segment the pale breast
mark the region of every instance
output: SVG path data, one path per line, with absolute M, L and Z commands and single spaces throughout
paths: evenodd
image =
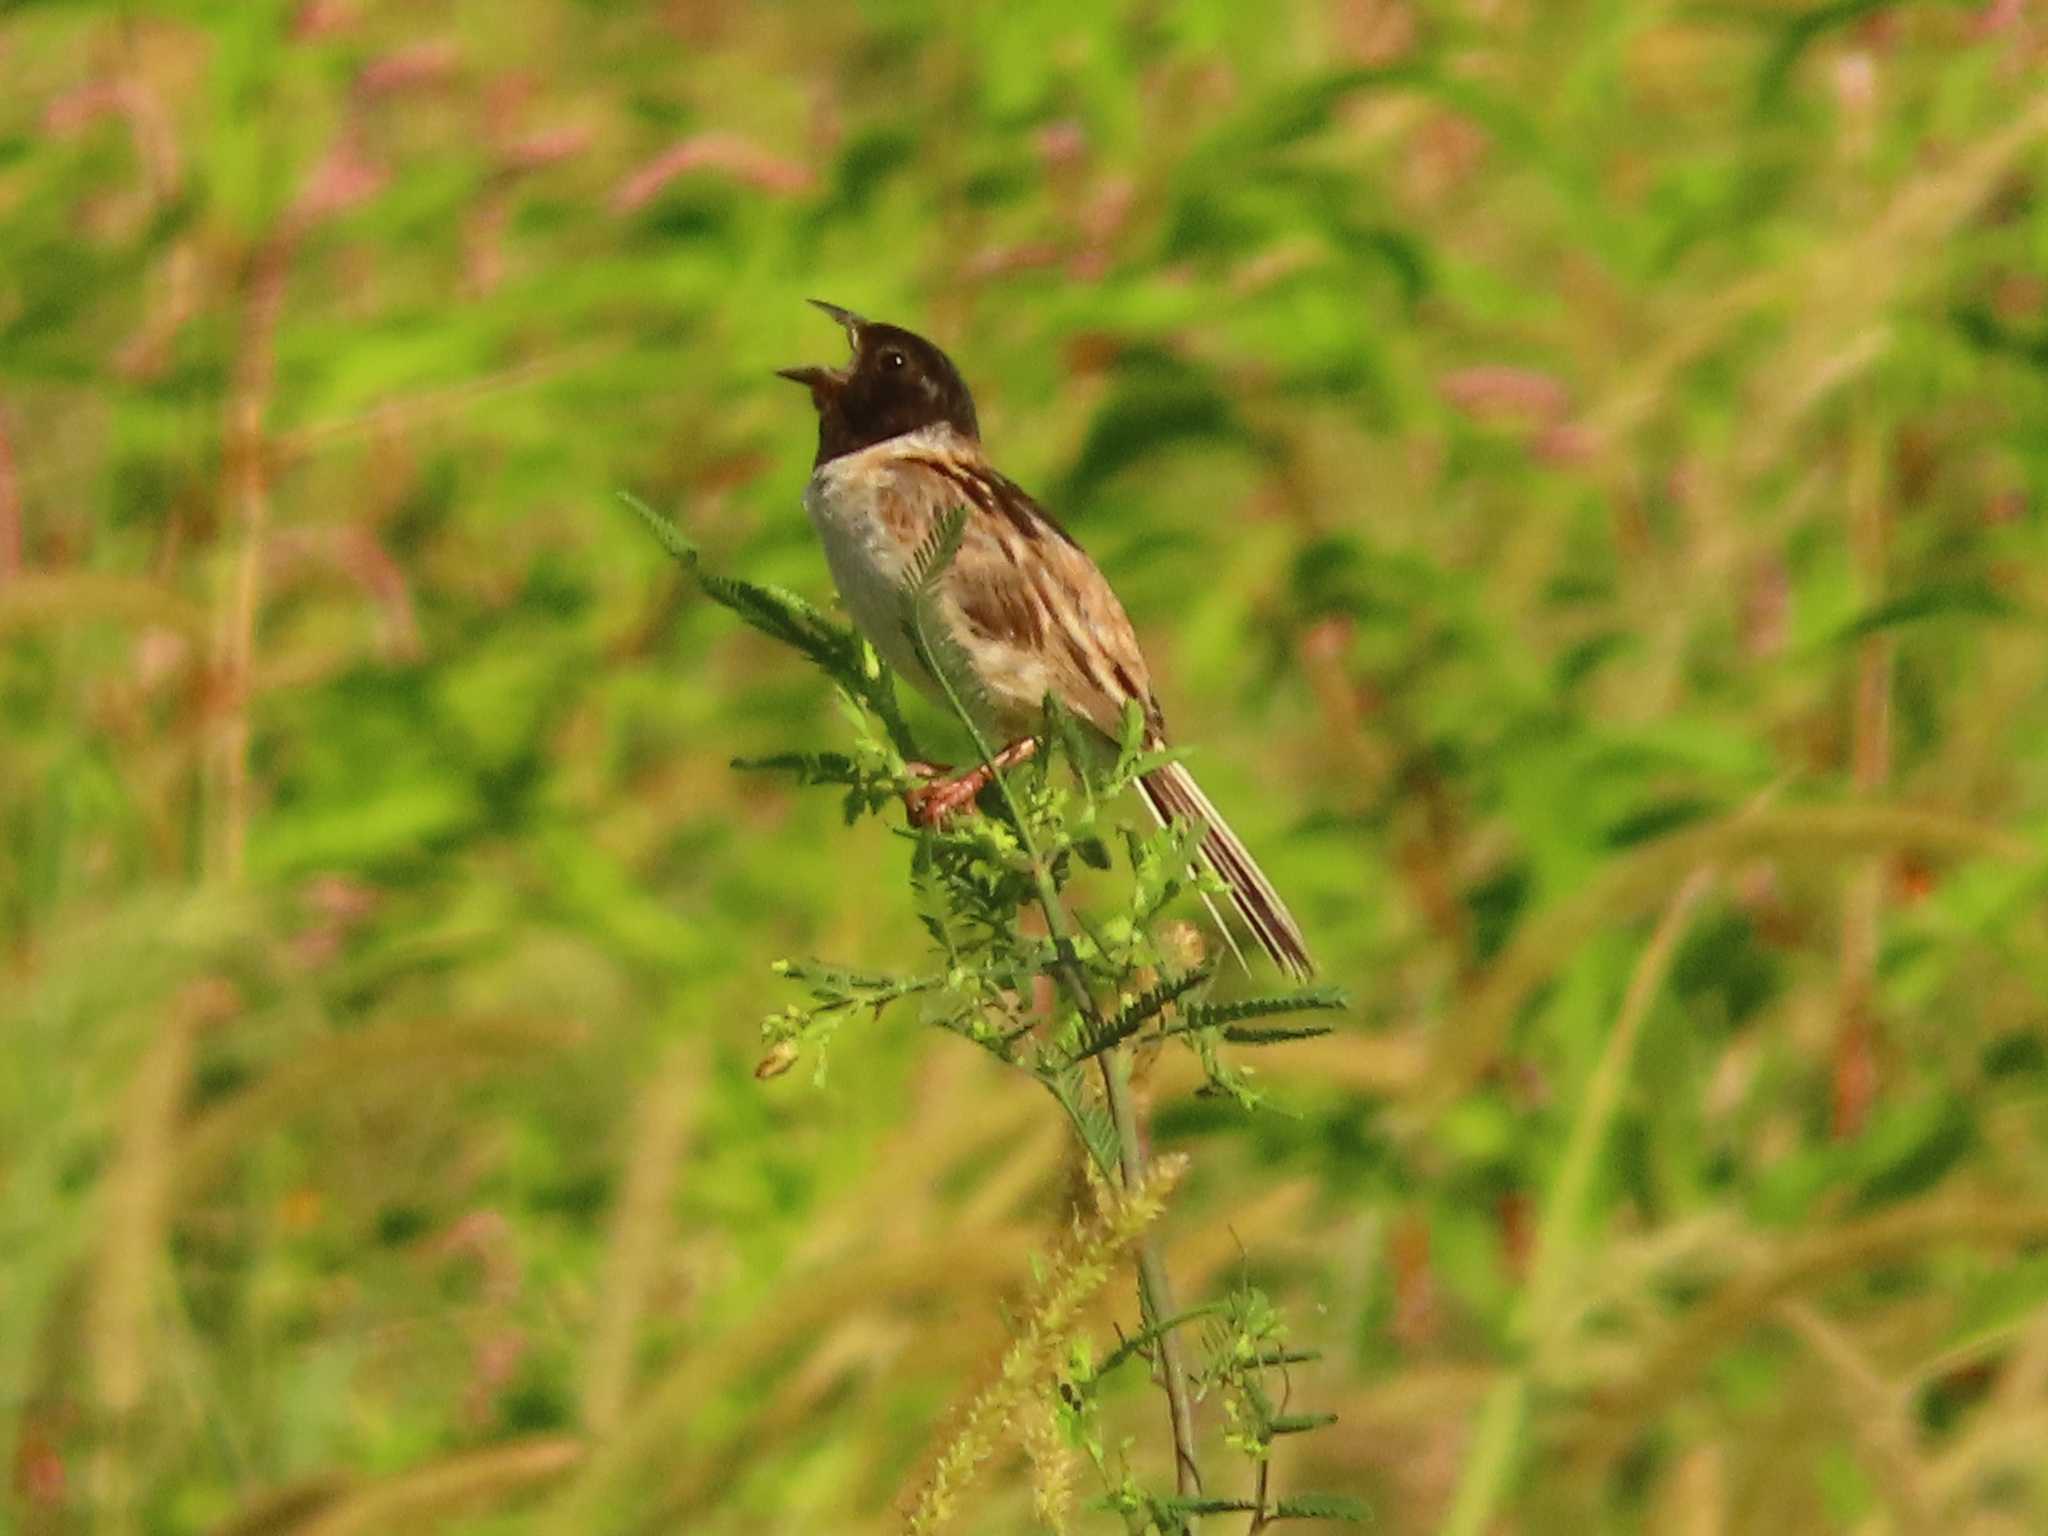
M 837 462 L 821 467 L 806 488 L 804 503 L 821 540 L 829 570 L 851 620 L 891 667 L 922 687 L 930 683 L 904 630 L 903 580 L 907 549 L 886 530 L 880 506 L 884 488 L 870 478 L 842 473 Z
M 934 495 L 945 487 L 927 476 L 903 473 L 899 460 L 906 447 L 928 448 L 921 433 L 842 456 L 818 467 L 805 491 L 805 506 L 819 534 L 830 572 L 849 616 L 890 667 L 930 697 L 943 703 L 943 693 L 921 662 L 908 633 L 907 573 L 912 560 L 955 498 Z M 981 715 L 978 699 L 966 700 Z
M 1117 707 L 1095 708 L 1048 648 L 1047 634 L 1065 630 L 1043 585 L 1026 579 L 1028 571 L 1049 557 L 1072 560 L 1108 594 L 1092 564 L 1047 526 L 1039 547 L 1030 544 L 1008 518 L 984 506 L 971 518 L 958 555 L 943 577 L 932 613 L 939 630 L 930 640 L 948 645 L 966 664 L 952 676 L 979 725 L 1006 741 L 1036 726 L 1047 691 L 1057 693 L 1087 718 L 1116 719 Z M 946 451 L 947 443 L 915 434 L 830 461 L 816 469 L 804 500 L 822 542 L 829 567 L 850 617 L 891 667 L 940 703 L 945 695 L 920 661 L 904 625 L 908 616 L 907 579 L 911 562 L 945 515 L 976 493 L 974 483 L 933 469 L 930 455 Z

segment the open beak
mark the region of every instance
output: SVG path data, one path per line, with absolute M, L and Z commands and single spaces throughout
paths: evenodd
M 811 390 L 814 401 L 820 402 L 847 382 L 850 370 L 811 365 L 777 370 L 778 376 L 803 385 Z M 861 334 L 868 322 L 850 310 L 821 300 L 811 298 L 809 302 L 839 323 L 845 331 L 850 345 L 858 352 Z
M 808 387 L 815 397 L 844 385 L 847 381 L 847 371 L 812 365 L 786 368 L 776 370 L 777 376 Z
M 858 347 L 860 336 L 868 323 L 864 318 L 844 308 L 822 300 L 811 298 L 808 302 L 838 322 L 846 332 L 851 345 Z

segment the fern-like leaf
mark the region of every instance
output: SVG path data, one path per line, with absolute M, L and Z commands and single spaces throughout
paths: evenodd
M 1050 750 L 1045 754 L 1048 772 L 1055 745 L 1059 756 L 1063 756 L 1091 802 L 1096 796 L 1094 754 L 1091 750 L 1087 729 L 1073 712 L 1065 707 L 1054 694 L 1048 692 L 1043 701 L 1045 736 Z
M 1185 1518 L 1192 1516 L 1258 1512 L 1259 1506 L 1249 1499 L 1216 1497 L 1154 1497 L 1145 1501 L 1156 1511 L 1172 1519 L 1175 1523 L 1167 1529 L 1185 1529 Z
M 1088 1093 L 1083 1074 L 1076 1066 L 1067 1065 L 1055 1070 L 1041 1071 L 1040 1077 L 1073 1124 L 1091 1158 L 1106 1177 L 1116 1178 L 1120 1166 L 1118 1137 L 1114 1123 L 1106 1107 Z
M 964 503 L 939 517 L 906 565 L 906 585 L 916 599 L 927 597 L 959 551 L 970 515 L 970 508 Z
M 639 497 L 623 491 L 618 493 L 621 501 L 641 518 L 667 553 L 686 566 L 695 567 L 698 557 L 697 549 L 673 522 L 655 510 Z
M 1202 966 L 1161 982 L 1131 1001 L 1114 1015 L 1097 1023 L 1085 1022 L 1069 1059 L 1076 1063 L 1101 1055 L 1139 1032 L 1148 1023 L 1190 991 L 1207 981 L 1212 973 L 1210 967 Z
M 895 695 L 893 677 L 861 637 L 794 592 L 705 571 L 698 550 L 672 521 L 629 493 L 620 493 L 621 500 L 643 520 L 666 552 L 684 566 L 701 592 L 758 630 L 799 652 L 829 676 L 846 695 L 868 709 L 881 721 L 897 751 L 908 758 L 918 755 Z
M 1147 926 L 1170 901 L 1184 889 L 1193 875 L 1202 844 L 1197 828 L 1183 821 L 1147 834 L 1127 825 L 1121 829 L 1125 840 L 1127 857 L 1137 882 L 1132 905 L 1133 916 L 1139 927 Z
M 1283 1043 L 1325 1036 L 1334 1032 L 1334 1026 L 1316 1024 L 1288 1026 L 1252 1026 L 1236 1025 L 1223 1027 L 1223 1038 L 1230 1043 L 1255 1046 Z
M 698 583 L 706 595 L 735 612 L 750 625 L 804 654 L 844 686 L 859 688 L 861 679 L 853 664 L 858 652 L 853 633 L 833 623 L 802 599 L 784 589 L 747 582 L 738 578 L 715 575 L 694 567 Z
M 972 665 L 948 630 L 932 621 L 938 583 L 960 549 L 970 510 L 964 504 L 941 516 L 908 561 L 905 570 L 903 629 L 915 655 L 940 686 L 949 704 L 967 727 L 986 763 L 991 755 L 991 744 L 981 740 L 975 714 L 966 701 L 980 697 L 981 685 Z
M 1318 1519 L 1362 1523 L 1372 1518 L 1369 1507 L 1359 1500 L 1347 1496 L 1330 1494 L 1304 1494 L 1281 1500 L 1269 1512 L 1269 1519 Z
M 1089 1375 L 1087 1385 L 1100 1382 L 1131 1358 L 1148 1349 L 1156 1340 L 1175 1329 L 1195 1320 L 1213 1316 L 1223 1311 L 1228 1303 L 1212 1302 L 1189 1308 L 1123 1339 L 1119 1344 Z
M 1337 988 L 1315 988 L 1292 993 L 1233 1000 L 1228 1002 L 1194 1004 L 1184 1010 L 1183 1018 L 1165 1033 L 1178 1034 L 1231 1025 L 1244 1020 L 1315 1011 L 1340 1010 L 1349 1005 L 1346 995 Z
M 1275 1367 L 1289 1364 L 1317 1362 L 1323 1358 L 1321 1352 L 1313 1350 L 1292 1350 L 1281 1347 L 1261 1352 L 1254 1357 L 1254 1363 L 1262 1366 Z
M 1332 1412 L 1307 1413 L 1273 1416 L 1265 1425 L 1267 1433 L 1276 1436 L 1308 1432 L 1338 1422 L 1338 1415 Z

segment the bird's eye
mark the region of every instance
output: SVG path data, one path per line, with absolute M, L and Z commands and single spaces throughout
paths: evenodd
M 907 358 L 903 351 L 892 348 L 884 351 L 880 357 L 880 364 L 885 371 L 894 371 L 902 369 L 907 363 Z

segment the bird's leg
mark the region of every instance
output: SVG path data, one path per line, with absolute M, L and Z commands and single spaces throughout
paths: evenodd
M 934 828 L 954 813 L 972 804 L 994 775 L 1034 756 L 1038 740 L 1028 735 L 1009 744 L 988 763 L 949 777 L 940 777 L 947 771 L 940 766 L 918 762 L 905 765 L 914 776 L 927 781 L 905 792 L 904 800 L 913 823 Z
M 945 776 L 952 772 L 950 765 L 933 763 L 920 760 L 909 760 L 904 763 L 905 772 L 918 783 L 902 792 L 908 818 L 915 824 L 921 824 L 921 810 L 925 801 L 939 786 L 932 781 L 943 781 Z

